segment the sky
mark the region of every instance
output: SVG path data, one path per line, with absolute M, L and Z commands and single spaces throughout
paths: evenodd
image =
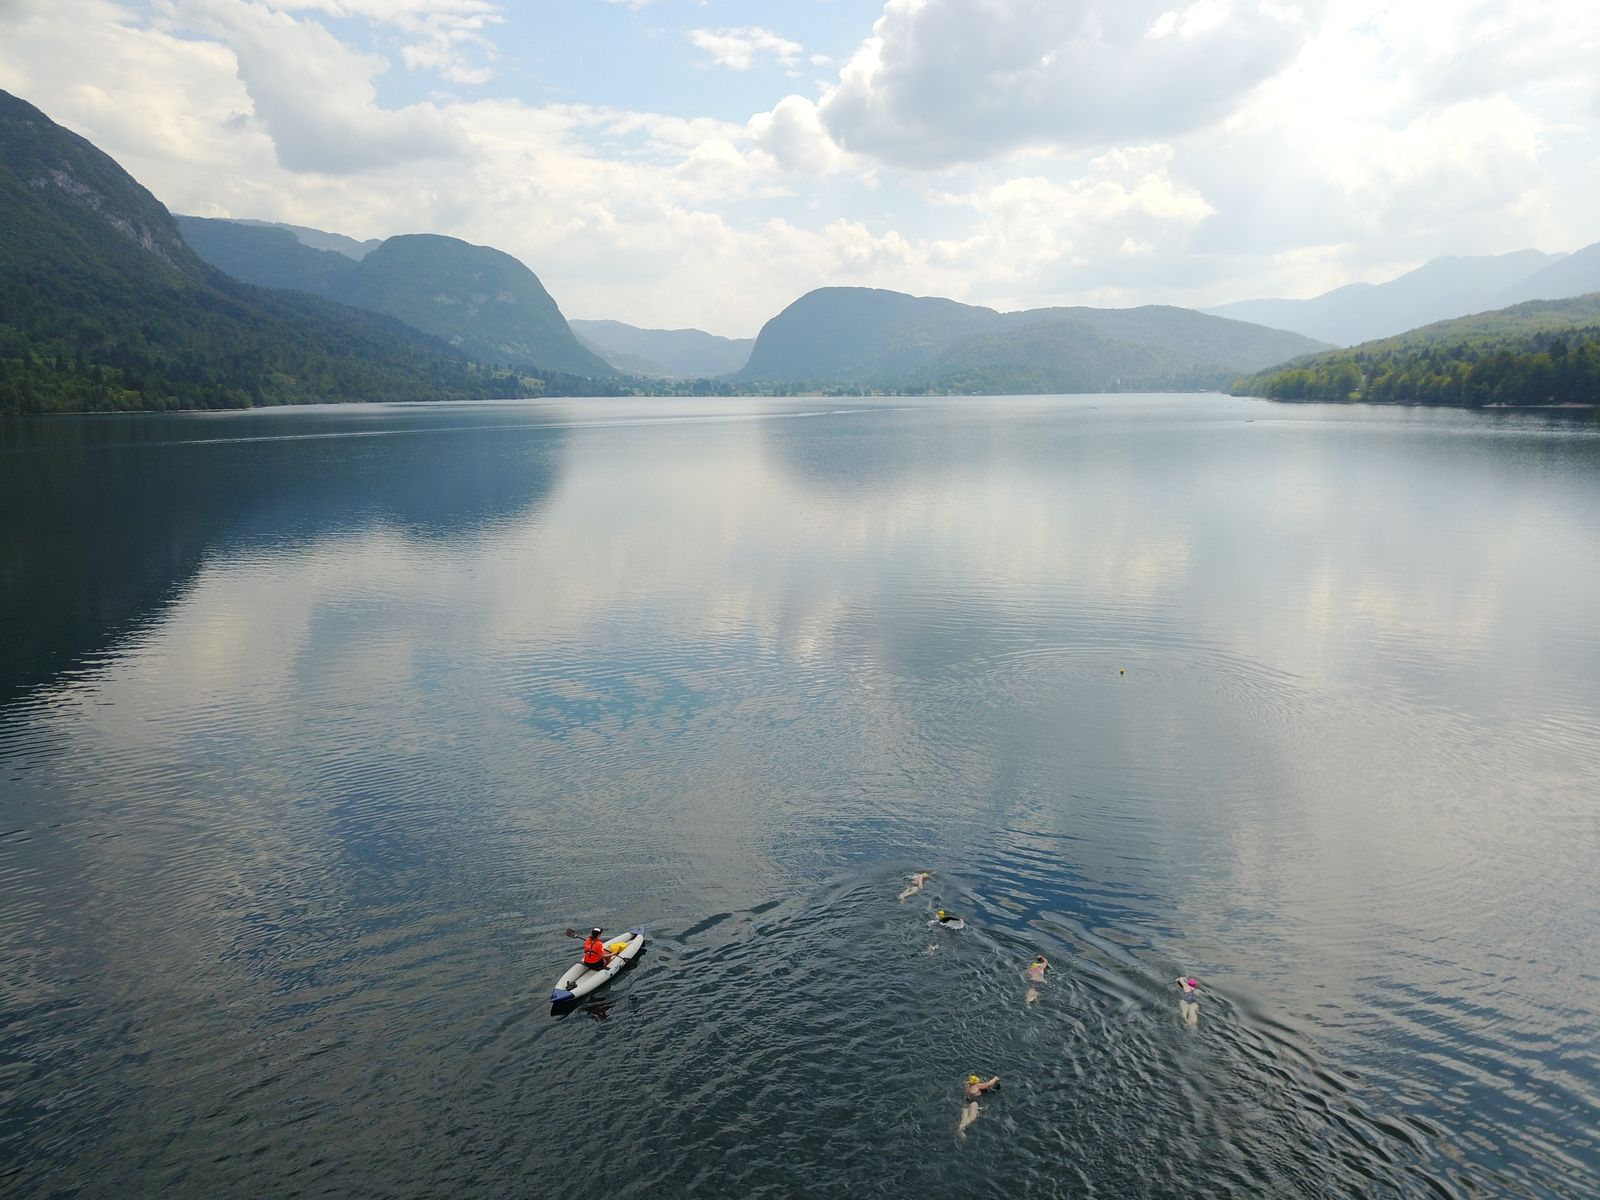
M 1010 310 L 1049 305 L 1217 304 L 1257 296 L 1309 296 L 1355 280 L 1382 281 L 1438 255 L 1575 250 L 1600 237 L 1600 7 L 1584 0 L 536 0 L 0 0 L 0 84 L 111 154 L 175 213 L 290 221 L 363 239 L 410 232 L 444 233 L 510 251 L 536 272 L 568 316 L 748 336 L 806 290 L 829 285 L 877 286 Z

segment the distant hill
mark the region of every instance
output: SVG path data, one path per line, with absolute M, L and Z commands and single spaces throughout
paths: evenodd
M 295 228 L 240 221 L 182 217 L 178 225 L 195 250 L 212 265 L 241 280 L 265 287 L 298 290 L 394 317 L 419 330 L 442 338 L 477 362 L 600 378 L 615 377 L 616 369 L 577 341 L 555 302 L 533 272 L 509 254 L 431 233 L 389 238 L 357 259 L 338 250 L 313 248 Z
M 580 344 L 602 358 L 619 371 L 644 379 L 653 378 L 661 380 L 668 380 L 674 377 L 659 362 L 600 346 L 589 338 L 574 330 Z
M 230 278 L 203 262 L 184 240 L 167 210 L 108 156 L 15 96 L 0 91 L 0 411 L 17 412 L 209 407 L 363 399 L 437 399 L 519 394 L 520 381 L 475 367 L 443 343 L 384 317 L 348 309 L 315 297 L 267 291 Z
M 316 249 L 304 243 L 287 227 L 262 223 L 199 218 L 179 215 L 174 218 L 183 237 L 203 260 L 232 277 L 263 287 L 307 292 L 333 299 L 352 288 L 359 265 L 357 259 L 330 249 Z
M 1397 336 L 1299 358 L 1235 383 L 1235 393 L 1277 399 L 1475 406 L 1492 405 L 1595 405 L 1600 399 L 1600 293 L 1551 301 L 1531 301 L 1504 309 L 1437 323 Z
M 611 320 L 569 320 L 568 324 L 577 336 L 619 370 L 678 378 L 710 378 L 734 373 L 744 367 L 754 343 L 754 339 L 731 339 L 693 329 L 662 330 L 642 328 Z
M 1276 363 L 1322 345 L 1300 335 L 1168 306 L 1144 306 L 1130 309 L 1058 308 L 1006 314 L 1004 329 L 957 343 L 916 375 L 931 390 L 959 392 L 1062 392 L 1226 388 L 1242 369 Z
M 239 219 L 238 224 L 251 225 L 288 230 L 304 245 L 314 249 L 334 251 L 352 259 L 359 260 L 382 244 L 382 239 L 357 240 L 344 235 L 292 224 L 244 219 Z
M 806 293 L 766 323 L 758 336 L 745 367 L 735 374 L 738 379 L 787 382 L 829 382 L 888 385 L 925 366 L 957 340 L 999 330 L 1005 319 L 995 310 L 965 305 L 947 299 L 917 297 L 880 289 L 829 287 Z
M 1325 342 L 1347 345 L 1390 336 L 1437 321 L 1505 306 L 1515 286 L 1558 264 L 1563 256 L 1525 250 L 1498 256 L 1456 256 L 1439 258 L 1383 284 L 1354 283 L 1310 299 L 1247 300 L 1206 309 L 1207 313 L 1297 332 Z
M 1600 292 L 1600 243 L 1595 243 L 1557 260 L 1507 289 L 1499 298 L 1500 305 L 1508 306 L 1526 301 L 1559 299 Z
M 937 298 L 923 298 L 874 289 L 828 287 L 806 294 L 765 325 L 738 380 L 819 386 L 846 385 L 882 390 L 1008 393 L 1211 388 L 1226 386 L 1240 374 L 1322 347 L 1299 335 L 1165 306 L 1124 309 L 1062 308 L 1005 313 Z
M 356 306 L 388 314 L 425 331 L 443 337 L 473 359 L 485 362 L 518 363 L 594 377 L 610 377 L 617 372 L 605 361 L 579 344 L 557 305 L 532 271 L 507 253 L 448 237 L 423 234 L 391 237 L 360 261 L 353 288 L 339 299 Z

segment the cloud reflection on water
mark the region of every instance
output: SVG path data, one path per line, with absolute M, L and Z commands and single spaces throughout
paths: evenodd
M 100 979 L 106 1004 L 246 993 L 264 1023 L 274 1003 L 239 980 L 336 1011 L 338 978 L 374 946 L 401 956 L 407 985 L 469 964 L 503 988 L 519 950 L 492 914 L 515 910 L 520 930 L 643 912 L 671 931 L 861 865 L 933 864 L 947 893 L 1046 936 L 1081 937 L 1134 996 L 1172 966 L 1197 969 L 1249 1003 L 1352 1044 L 1393 1020 L 1396 981 L 1431 996 L 1515 974 L 1502 1010 L 1558 1037 L 1573 958 L 1595 951 L 1596 930 L 1578 919 L 1529 920 L 1550 908 L 1594 912 L 1595 836 L 1580 795 L 1600 764 L 1592 719 L 1595 648 L 1563 664 L 1550 647 L 1582 618 L 1600 563 L 1569 564 L 1597 497 L 1580 470 L 1410 424 L 1383 431 L 1243 423 L 1225 400 L 1185 398 L 1042 402 L 887 405 L 802 419 L 608 424 L 528 434 L 484 507 L 426 488 L 387 508 L 331 497 L 321 528 L 287 502 L 255 508 L 249 536 L 218 540 L 162 616 L 93 673 L 60 680 L 10 716 L 27 766 L 18 810 L 39 835 L 28 854 L 29 894 L 71 904 L 25 918 L 87 954 L 66 975 Z M 463 444 L 471 464 L 508 444 L 503 430 Z M 430 966 L 407 946 L 434 930 L 446 961 Z M 508 958 L 485 964 L 467 947 L 481 934 Z M 1518 661 L 1532 655 L 1550 688 L 1542 700 Z M 1515 944 L 1528 955 L 1511 973 L 1494 955 Z M 1466 1044 L 1423 1049 L 1460 1065 Z M 71 819 L 44 831 L 52 806 Z

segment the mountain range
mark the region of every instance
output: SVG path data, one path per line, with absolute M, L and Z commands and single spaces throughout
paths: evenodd
M 618 370 L 644 375 L 672 378 L 707 378 L 732 374 L 740 370 L 748 360 L 755 340 L 725 338 L 695 329 L 662 330 L 642 328 L 616 321 L 575 319 L 567 322 L 578 338 Z
M 390 319 L 299 294 L 261 289 L 231 278 L 202 261 L 184 240 L 167 210 L 110 158 L 21 99 L 0 91 L 0 412 L 222 407 L 364 398 L 435 399 L 524 394 L 527 382 L 476 367 L 444 343 Z
M 292 233 L 299 242 L 314 249 L 335 251 L 350 258 L 359 260 L 382 244 L 383 239 L 370 239 L 362 241 L 344 235 L 293 224 L 238 218 L 235 223 L 262 227 L 285 229 Z M 180 225 L 184 218 L 179 217 Z
M 1528 301 L 1500 310 L 1442 321 L 1395 336 L 1299 358 L 1236 382 L 1234 392 L 1276 399 L 1477 406 L 1592 406 L 1600 392 L 1600 296 L 1599 292 L 1574 298 Z
M 515 395 L 827 390 L 992 393 L 1216 388 L 1326 345 L 1293 327 L 1321 330 L 1329 342 L 1358 335 L 1363 322 L 1390 334 L 1442 308 L 1470 310 L 1509 300 L 1600 289 L 1600 243 L 1566 256 L 1527 251 L 1487 258 L 1439 259 L 1384 285 L 1358 284 L 1308 301 L 1250 301 L 1205 313 L 1160 305 L 1126 309 L 1054 308 L 1009 312 L 877 289 L 828 287 L 805 294 L 769 321 L 753 342 L 688 330 L 645 329 L 610 321 L 568 322 L 534 273 L 510 254 L 447 237 L 420 233 L 367 242 L 303 226 L 173 216 L 108 156 L 15 96 L 0 91 L 0 410 L 22 412 L 248 405 L 366 399 L 441 399 Z M 1286 330 L 1234 319 L 1239 314 L 1292 327 Z
M 1600 290 L 1600 242 L 1568 255 L 1552 255 L 1529 249 L 1496 256 L 1454 256 L 1435 259 L 1410 272 L 1382 284 L 1356 283 L 1307 299 L 1268 299 L 1240 301 L 1203 310 L 1209 313 L 1293 331 L 1336 345 L 1349 345 L 1394 335 L 1432 323 L 1533 300 L 1566 298 Z
M 614 377 L 617 370 L 577 340 L 557 306 L 536 275 L 517 259 L 498 250 L 439 235 L 421 234 L 394 236 L 357 256 L 350 250 L 361 242 L 324 250 L 307 243 L 307 234 L 330 241 L 339 236 L 297 228 L 184 216 L 177 218 L 179 229 L 203 259 L 227 274 L 258 286 L 301 291 L 388 316 L 443 339 L 476 362 L 535 371 L 549 370 L 598 378 Z
M 952 301 L 867 288 L 821 288 L 800 298 L 763 326 L 746 366 L 733 378 L 752 382 L 858 386 L 877 390 L 975 393 L 1103 391 L 1212 388 L 1225 386 L 1239 375 L 1324 346 L 1297 334 L 1162 305 L 1125 309 L 1054 308 L 1005 313 Z

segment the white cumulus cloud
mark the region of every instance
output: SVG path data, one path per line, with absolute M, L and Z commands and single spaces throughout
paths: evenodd
M 390 110 L 378 106 L 373 79 L 389 67 L 384 57 L 352 51 L 319 23 L 257 3 L 240 3 L 235 0 L 172 0 L 159 6 L 172 29 L 204 34 L 227 46 L 234 56 L 237 73 L 251 100 L 255 117 L 272 138 L 280 163 L 291 171 L 339 173 L 385 167 L 403 161 L 462 157 L 467 143 L 459 127 L 434 104 L 421 103 Z
M 1301 42 L 1300 21 L 1291 9 L 1268 0 L 1207 0 L 1174 9 L 1168 0 L 996 0 L 888 0 L 870 36 L 849 61 L 820 107 L 828 129 L 841 145 L 903 167 L 935 167 L 986 160 L 1026 147 L 1082 148 L 1153 137 L 1165 138 L 1197 128 L 1228 114 L 1245 94 L 1286 65 Z
M 744 27 L 693 29 L 686 34 L 690 42 L 705 53 L 712 64 L 735 70 L 748 70 L 762 62 L 770 60 L 786 66 L 794 64 L 803 52 L 803 46 L 766 28 Z
M 824 127 L 816 104 L 805 97 L 791 94 L 778 103 L 770 112 L 758 114 L 749 120 L 748 129 L 752 144 L 769 155 L 785 171 L 824 175 L 841 168 L 847 157 L 833 141 Z
M 831 284 L 878 286 L 1005 308 L 1077 303 L 1219 303 L 1252 295 L 1314 293 L 1358 278 L 1385 279 L 1437 255 L 1574 249 L 1600 238 L 1593 199 L 1600 174 L 1600 7 L 1578 0 L 1108 0 L 885 0 L 876 24 L 847 33 L 842 68 L 811 62 L 795 41 L 750 25 L 717 52 L 748 71 L 721 82 L 740 107 L 704 108 L 710 50 L 652 25 L 692 9 L 661 4 L 634 21 L 593 1 L 560 7 L 562 20 L 592 19 L 608 39 L 632 35 L 661 73 L 641 93 L 602 69 L 587 77 L 582 102 L 521 76 L 531 61 L 517 37 L 518 6 L 472 0 L 0 0 L 0 84 L 104 148 L 177 212 L 290 221 L 364 238 L 429 230 L 503 248 L 533 267 L 569 314 L 748 335 L 808 288 Z M 432 78 L 468 85 L 507 65 L 489 89 L 429 94 Z M 771 69 L 831 74 L 811 93 Z M 596 36 L 595 63 L 617 57 Z
M 1018 308 L 1032 303 L 1058 303 L 1077 292 L 1108 300 L 1124 299 L 1128 258 L 1147 260 L 1182 247 L 1190 232 L 1215 211 L 1197 189 L 1172 174 L 1173 148 L 1162 143 L 1115 149 L 1093 159 L 1081 175 L 1061 181 L 1040 177 L 1017 177 L 967 192 L 940 194 L 942 203 L 972 210 L 979 216 L 976 228 L 966 238 L 938 240 L 931 248 L 930 260 L 953 276 L 977 271 L 1007 285 L 1002 295 Z

